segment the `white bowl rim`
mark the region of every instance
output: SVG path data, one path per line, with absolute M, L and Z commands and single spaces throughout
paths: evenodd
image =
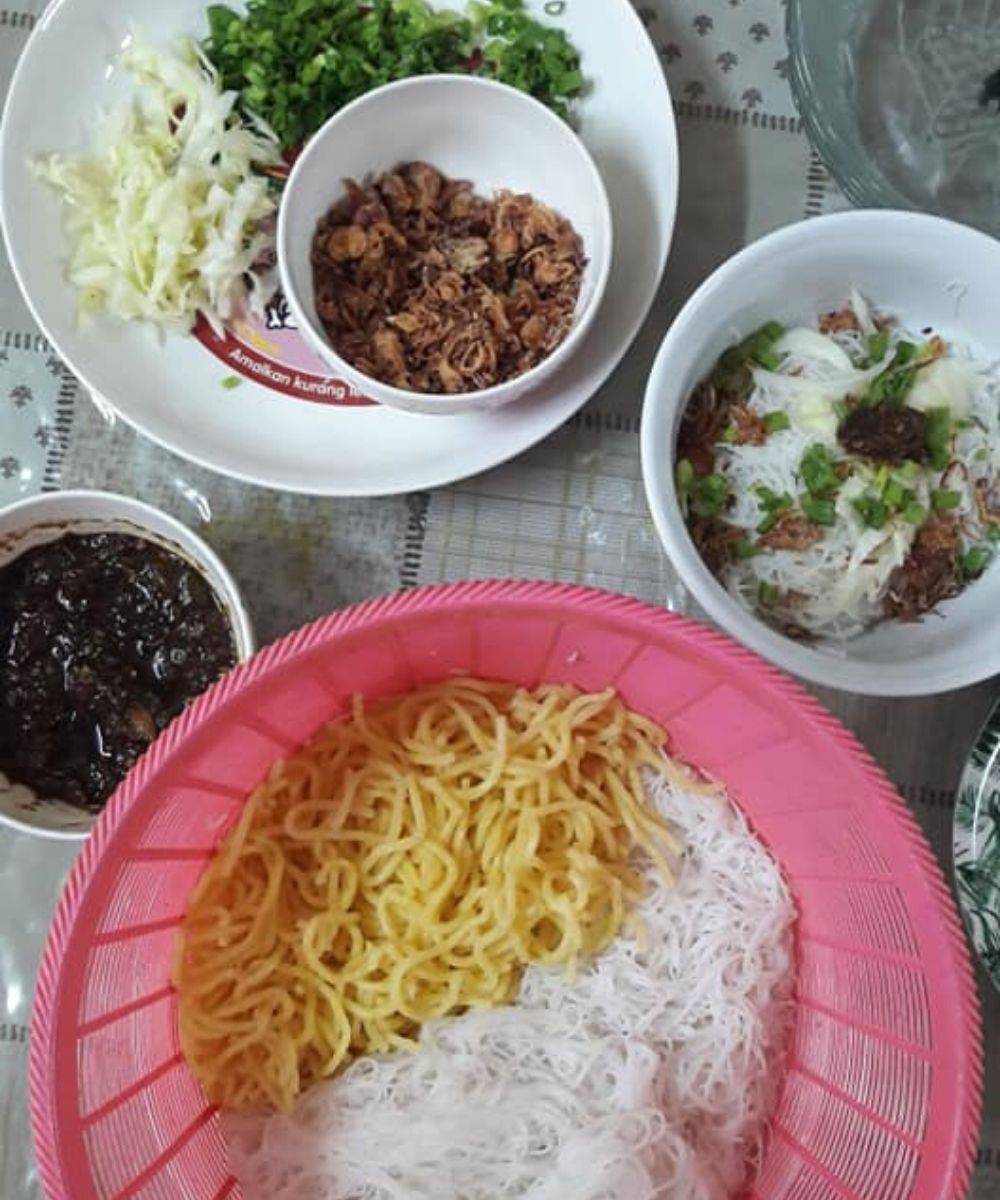
M 146 502 L 125 494 L 95 489 L 67 489 L 38 493 L 0 507 L 0 521 L 25 516 L 22 527 L 3 537 L 28 535 L 32 529 L 45 523 L 47 512 L 58 502 L 79 502 L 85 505 L 96 502 L 118 510 L 100 515 L 89 515 L 85 512 L 72 516 L 54 518 L 70 527 L 76 523 L 111 524 L 118 520 L 134 523 L 139 537 L 147 532 L 150 539 L 160 545 L 165 537 L 200 571 L 202 563 L 214 572 L 215 578 L 205 580 L 222 603 L 232 626 L 237 665 L 248 662 L 256 652 L 256 640 L 250 615 L 234 577 L 216 553 L 199 534 L 170 514 Z M 0 807 L 0 825 L 49 840 L 69 842 L 86 840 L 91 829 L 74 831 L 40 827 L 6 813 Z M 150 526 L 150 518 L 169 529 L 169 534 L 159 533 Z M 95 822 L 99 813 L 90 814 Z
M 965 667 L 936 664 L 932 674 L 899 670 L 893 665 L 823 655 L 774 631 L 736 601 L 708 569 L 694 545 L 678 509 L 671 449 L 669 470 L 661 468 L 662 448 L 653 444 L 653 410 L 658 408 L 675 349 L 692 335 L 690 329 L 698 315 L 735 276 L 766 261 L 774 251 L 817 240 L 832 231 L 846 227 L 861 234 L 867 225 L 911 226 L 916 231 L 979 242 L 992 257 L 1000 253 L 1000 244 L 986 233 L 939 215 L 904 210 L 865 208 L 809 218 L 771 232 L 726 259 L 689 297 L 667 332 L 650 373 L 644 401 L 640 437 L 642 471 L 647 503 L 665 552 L 694 598 L 723 630 L 771 662 L 813 683 L 873 697 L 897 698 L 936 695 L 980 683 L 1000 671 L 1000 664 L 986 659 Z
M 288 202 L 278 206 L 277 253 L 283 291 L 301 330 L 334 368 L 352 379 L 366 381 L 365 386 L 378 386 L 378 402 L 412 411 L 412 405 L 431 404 L 445 415 L 449 405 L 468 405 L 470 401 L 485 407 L 503 403 L 504 392 L 517 387 L 517 396 L 509 396 L 511 402 L 528 392 L 538 375 L 549 372 L 567 361 L 590 327 L 606 294 L 614 250 L 613 217 L 605 182 L 588 147 L 570 125 L 534 97 L 507 84 L 477 76 L 439 73 L 408 77 L 371 90 L 340 109 L 313 134 L 292 167 L 284 189 L 284 198 L 290 196 L 309 162 L 319 153 L 319 145 L 331 128 L 354 116 L 358 110 L 389 93 L 445 85 L 451 87 L 476 89 L 513 96 L 537 117 L 569 136 L 591 177 L 600 211 L 600 222 L 608 250 L 599 266 L 594 287 L 584 309 L 578 313 L 567 336 L 550 355 L 523 374 L 485 389 L 455 393 L 419 392 L 402 389 L 369 377 L 341 357 L 311 320 L 294 287 L 287 269 L 289 232 Z

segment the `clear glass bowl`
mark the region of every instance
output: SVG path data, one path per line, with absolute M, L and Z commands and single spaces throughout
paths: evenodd
M 821 157 L 851 201 L 864 206 L 906 208 L 939 213 L 1000 236 L 1000 0 L 788 0 L 788 34 L 793 91 L 808 134 Z

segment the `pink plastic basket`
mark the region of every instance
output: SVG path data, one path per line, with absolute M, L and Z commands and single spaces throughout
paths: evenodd
M 60 1200 L 220 1200 L 238 1197 L 216 1115 L 181 1059 L 169 976 L 171 953 L 187 895 L 249 791 L 273 763 L 339 713 L 355 690 L 375 698 L 460 672 L 527 684 L 558 680 L 594 690 L 613 684 L 631 706 L 668 726 L 674 750 L 726 783 L 788 875 L 799 907 L 797 1013 L 788 1073 L 753 1200 L 956 1200 L 966 1194 L 978 1132 L 981 1080 L 979 1012 L 969 959 L 952 901 L 925 840 L 893 789 L 854 740 L 795 684 L 719 634 L 629 599 L 555 584 L 485 583 L 419 590 L 334 614 L 271 647 L 210 691 L 166 732 L 113 797 L 73 870 L 57 911 L 39 977 L 31 1041 L 30 1102 L 38 1159 L 47 1194 Z

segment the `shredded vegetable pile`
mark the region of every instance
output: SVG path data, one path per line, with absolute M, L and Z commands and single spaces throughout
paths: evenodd
M 291 1115 L 223 1114 L 231 1163 L 248 1200 L 418 1200 L 725 1200 L 745 1187 L 780 1087 L 790 1005 L 792 904 L 779 870 L 723 794 L 659 779 L 650 789 L 651 802 L 668 818 L 687 848 L 676 889 L 665 889 L 653 866 L 636 860 L 647 884 L 639 938 L 622 937 L 571 980 L 561 971 L 531 967 L 515 1005 L 467 1014 L 425 1026 L 420 1051 L 359 1059 L 341 1077 L 307 1091 Z
M 845 640 L 881 619 L 916 620 L 959 592 L 988 567 L 1000 538 L 1000 375 L 956 351 L 929 330 L 919 337 L 906 333 L 890 318 L 875 315 L 856 292 L 847 308 L 821 317 L 816 326 L 786 329 L 773 321 L 727 353 L 690 399 L 678 440 L 677 485 L 691 533 L 706 562 L 732 593 L 787 635 Z
M 414 76 L 438 73 L 471 73 L 499 81 L 529 93 L 565 118 L 584 87 L 579 55 L 564 33 L 531 17 L 521 0 L 487 0 L 470 4 L 465 14 L 435 7 L 421 0 L 249 0 L 243 15 L 222 4 L 208 8 L 209 34 L 203 49 L 221 73 L 224 86 L 239 92 L 246 111 L 263 117 L 276 132 L 286 150 L 295 149 L 343 106 L 378 86 Z M 565 5 L 546 6 L 556 16 Z
M 267 180 L 258 169 L 281 161 L 277 141 L 261 124 L 251 125 L 234 113 L 236 95 L 222 92 L 216 74 L 189 43 L 167 52 L 135 43 L 122 55 L 122 63 L 139 85 L 134 100 L 103 122 L 92 155 L 77 157 L 54 154 L 34 165 L 38 175 L 63 195 L 67 230 L 72 246 L 67 276 L 78 289 L 81 316 L 107 313 L 118 318 L 148 320 L 164 330 L 187 332 L 201 312 L 217 329 L 247 297 L 248 283 L 253 300 L 261 286 L 258 267 L 273 251 L 273 216 L 277 208 Z

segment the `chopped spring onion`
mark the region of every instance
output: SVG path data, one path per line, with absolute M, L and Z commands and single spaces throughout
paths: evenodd
M 757 498 L 761 508 L 766 512 L 774 511 L 790 507 L 793 499 L 786 493 L 778 494 L 764 484 L 755 484 L 752 489 Z
M 898 480 L 890 478 L 882 489 L 882 498 L 891 509 L 900 509 L 913 498 L 911 490 L 905 488 Z
M 242 108 L 267 120 L 287 149 L 297 149 L 327 120 L 347 104 L 380 85 L 420 75 L 473 73 L 529 93 L 561 116 L 568 117 L 574 102 L 586 89 L 579 54 L 563 31 L 535 18 L 522 0 L 481 0 L 461 6 L 431 4 L 423 0 L 250 0 L 238 9 L 216 3 L 208 6 L 209 35 L 203 49 L 221 73 L 225 87 L 239 93 Z M 548 16 L 560 16 L 566 5 L 544 9 Z
M 927 409 L 926 443 L 930 454 L 932 466 L 937 470 L 943 470 L 947 468 L 951 453 L 952 421 L 950 410 L 944 406 Z
M 890 339 L 890 334 L 888 330 L 881 330 L 867 338 L 866 345 L 867 354 L 865 359 L 860 365 L 865 368 L 872 367 L 884 359 L 888 351 Z
M 713 383 L 720 388 L 736 388 L 741 392 L 749 393 L 752 381 L 746 376 L 747 368 L 754 363 L 769 370 L 776 370 L 780 363 L 780 357 L 773 348 L 784 333 L 784 329 L 778 322 L 769 322 L 738 344 L 725 351 L 721 357 L 712 378 Z
M 764 485 L 754 485 L 753 490 L 761 510 L 765 515 L 756 528 L 758 533 L 766 534 L 776 525 L 781 513 L 792 508 L 793 500 L 789 494 L 785 493 L 778 494 Z
M 951 510 L 961 505 L 962 495 L 958 491 L 942 489 L 931 491 L 931 503 L 933 510 L 937 513 L 943 513 Z
M 690 499 L 692 509 L 697 516 L 708 518 L 717 517 L 725 510 L 729 497 L 729 486 L 724 476 L 712 474 L 691 482 L 690 488 Z
M 878 530 L 884 528 L 889 516 L 888 507 L 882 500 L 870 493 L 866 494 L 853 500 L 852 506 L 866 527 Z
M 762 553 L 762 548 L 746 538 L 742 538 L 735 543 L 733 548 L 735 556 L 737 560 L 744 561 L 754 557 Z
M 831 499 L 807 496 L 802 499 L 802 510 L 806 517 L 815 524 L 823 526 L 833 526 L 836 521 L 836 511 L 835 502 Z
M 758 600 L 762 607 L 768 608 L 772 608 L 779 603 L 781 596 L 780 589 L 776 586 L 766 581 L 762 580 L 759 584 L 758 593 Z
M 886 370 L 875 379 L 862 399 L 863 403 L 872 407 L 885 403 L 895 406 L 901 405 L 916 381 L 919 363 L 915 362 L 920 352 L 920 348 L 912 342 L 901 341 L 897 344 L 893 358 Z
M 818 443 L 808 449 L 801 459 L 799 473 L 804 485 L 812 495 L 821 495 L 837 489 L 840 482 L 834 462 L 827 449 Z
M 922 525 L 927 518 L 928 514 L 927 508 L 921 504 L 915 501 L 909 503 L 902 509 L 901 514 L 904 520 L 909 524 L 916 526 Z
M 986 568 L 992 560 L 994 552 L 989 546 L 975 546 L 961 556 L 960 565 L 963 575 L 970 579 L 979 576 Z
M 765 414 L 763 418 L 763 422 L 766 432 L 770 434 L 790 429 L 791 424 L 789 416 L 786 412 L 778 410 Z
M 775 343 L 781 338 L 785 329 L 777 322 L 771 321 L 743 342 L 741 348 L 746 358 L 750 358 L 766 369 L 775 371 L 780 364 L 780 357 L 774 350 Z

